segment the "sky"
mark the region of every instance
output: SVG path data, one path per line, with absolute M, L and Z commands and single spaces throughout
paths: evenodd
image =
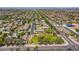
M 0 0 L 0 7 L 79 7 L 79 1 L 77 0 Z

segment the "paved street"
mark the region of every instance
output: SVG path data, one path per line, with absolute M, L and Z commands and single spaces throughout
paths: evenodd
M 79 51 L 79 45 L 75 44 L 77 43 L 71 40 L 73 39 L 71 39 L 65 34 L 66 33 L 61 31 L 60 34 L 61 36 L 65 38 L 65 40 L 69 43 L 68 47 L 69 45 L 69 49 L 76 51 Z M 62 28 L 64 26 L 56 26 L 55 27 L 58 31 L 59 29 L 59 27 Z

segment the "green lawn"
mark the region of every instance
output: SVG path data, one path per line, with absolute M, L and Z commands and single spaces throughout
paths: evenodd
M 38 35 L 36 35 L 32 38 L 31 43 L 38 44 L 60 44 L 64 43 L 63 39 L 60 37 L 54 36 L 51 34 L 45 34 L 45 33 L 41 35 L 36 36 Z
M 39 44 L 38 43 L 38 36 L 35 35 L 32 39 L 31 43 Z

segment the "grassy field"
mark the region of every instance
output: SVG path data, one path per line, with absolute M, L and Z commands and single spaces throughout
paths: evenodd
M 64 43 L 63 39 L 60 37 L 58 37 L 55 35 L 44 33 L 40 35 L 33 35 L 35 36 L 31 39 L 31 43 L 38 44 L 60 44 Z

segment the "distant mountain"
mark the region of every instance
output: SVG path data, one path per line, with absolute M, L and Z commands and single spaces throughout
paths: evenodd
M 26 10 L 31 9 L 46 9 L 59 10 L 79 10 L 79 7 L 0 7 L 0 10 L 5 10 L 14 9 L 18 10 L 16 9 L 22 10 L 23 9 L 25 10 L 28 9 Z

